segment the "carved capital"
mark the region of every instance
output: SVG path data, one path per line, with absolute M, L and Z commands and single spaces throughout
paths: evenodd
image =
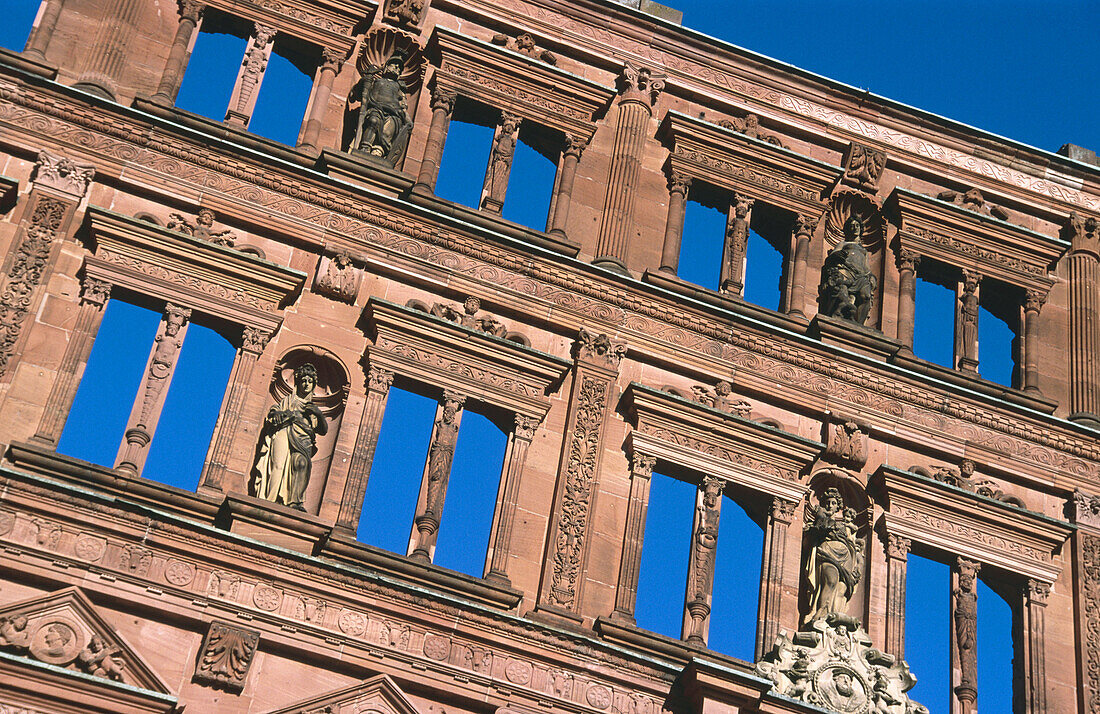
M 163 315 L 166 322 L 175 323 L 181 326 L 191 319 L 192 309 L 178 306 L 168 303 L 165 307 Z
M 648 479 L 652 477 L 652 473 L 657 458 L 636 452 L 631 454 L 631 476 Z
M 682 197 L 687 195 L 692 183 L 692 177 L 688 175 L 674 171 L 669 174 L 668 185 L 670 194 L 677 195 Z
M 71 195 L 80 198 L 84 196 L 95 172 L 95 168 L 92 164 L 79 163 L 69 158 L 56 155 L 46 151 L 41 151 L 38 156 L 34 179 L 35 184 L 51 188 Z
M 1079 490 L 1075 490 L 1069 505 L 1069 516 L 1072 521 L 1077 524 L 1092 526 L 1100 529 L 1100 496 L 1090 495 Z
M 536 418 L 517 413 L 514 416 L 514 434 L 515 438 L 530 442 L 532 439 L 541 422 Z
M 620 90 L 623 101 L 635 101 L 651 107 L 655 104 L 659 95 L 664 89 L 664 76 L 655 74 L 648 67 L 637 67 L 627 61 L 620 75 Z
M 102 308 L 110 297 L 112 285 L 110 282 L 88 277 L 83 278 L 82 291 L 82 302 L 95 305 Z
M 1047 299 L 1048 294 L 1046 291 L 1034 290 L 1027 290 L 1025 294 L 1024 308 L 1025 312 L 1038 314 L 1041 310 Z
M 243 351 L 257 355 L 261 354 L 265 348 L 272 335 L 270 331 L 258 327 L 250 326 L 245 326 L 242 331 L 242 339 L 241 348 Z
M 523 119 L 521 116 L 502 110 L 499 124 L 502 135 L 514 135 L 519 129 Z
M 203 13 L 206 7 L 206 3 L 199 0 L 179 0 L 179 12 L 181 20 L 187 20 L 195 24 L 197 24 Z
M 773 521 L 789 525 L 793 520 L 796 508 L 798 504 L 794 501 L 778 497 L 773 497 L 772 504 L 771 517 Z
M 734 193 L 732 197 L 731 205 L 733 217 L 740 220 L 747 220 L 755 204 L 755 199 L 739 193 Z
M 794 229 L 793 231 L 797 239 L 802 240 L 802 239 L 809 240 L 817 226 L 817 220 L 808 218 L 799 214 L 795 220 Z
M 442 111 L 448 115 L 452 115 L 457 96 L 457 92 L 452 89 L 439 87 L 438 85 L 433 88 L 430 105 L 433 111 Z
M 1025 594 L 1028 605 L 1036 605 L 1045 606 L 1049 597 L 1050 591 L 1050 584 L 1033 579 L 1028 579 L 1025 586 Z
M 886 540 L 886 553 L 888 558 L 899 560 L 906 560 L 911 549 L 911 540 L 893 533 L 888 533 Z
M 382 394 L 387 394 L 392 384 L 394 377 L 394 372 L 379 367 L 375 365 L 370 365 L 367 371 L 367 387 L 368 391 Z
M 982 274 L 966 268 L 962 269 L 963 297 L 972 296 L 977 290 L 983 278 Z
M 915 273 L 921 261 L 921 256 L 917 251 L 902 249 L 897 252 L 895 258 L 899 272 L 911 272 Z
M 271 27 L 258 22 L 254 24 L 253 35 L 254 43 L 255 47 L 263 49 L 273 41 L 278 31 L 277 28 Z
M 617 369 L 626 351 L 625 343 L 614 342 L 605 334 L 592 334 L 582 327 L 579 331 L 573 347 L 574 360 L 591 362 Z
M 322 49 L 322 58 L 321 67 L 322 71 L 331 71 L 336 74 L 346 58 L 346 54 L 344 50 L 326 47 Z
M 711 475 L 704 475 L 700 485 L 700 489 L 703 494 L 703 507 L 709 511 L 714 510 L 718 505 L 720 496 L 725 484 L 725 480 L 717 476 Z
M 200 683 L 237 692 L 242 690 L 259 642 L 259 633 L 229 624 L 215 621 L 211 624 L 200 651 L 195 674 L 195 680 Z
M 1071 243 L 1071 251 L 1076 252 L 1088 252 L 1096 255 L 1100 254 L 1100 221 L 1094 216 L 1084 216 L 1072 211 L 1064 223 L 1061 233 L 1063 238 Z
M 444 390 L 442 399 L 440 402 L 444 409 L 443 422 L 452 423 L 455 413 L 464 407 L 467 397 L 466 396 L 450 390 Z
M 566 133 L 564 141 L 563 152 L 564 156 L 579 159 L 582 153 L 589 143 L 587 138 Z

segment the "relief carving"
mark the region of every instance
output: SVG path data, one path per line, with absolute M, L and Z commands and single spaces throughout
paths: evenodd
M 786 148 L 779 137 L 763 130 L 759 122 L 759 116 L 754 113 L 748 113 L 741 117 L 736 117 L 715 122 L 721 127 L 770 144 Z
M 971 188 L 962 193 L 952 190 L 947 190 L 939 193 L 936 197 L 941 200 L 951 202 L 975 213 L 992 216 L 998 219 L 1007 221 L 1010 214 L 1002 208 L 988 203 L 979 189 Z
M 969 459 L 962 459 L 957 467 L 941 466 L 929 472 L 922 468 L 916 467 L 916 472 L 948 485 L 1020 508 L 1027 508 L 1026 503 L 1022 499 L 1005 493 L 996 482 L 990 479 L 975 476 L 975 463 Z
M 461 325 L 465 327 L 498 337 L 504 338 L 509 332 L 501 321 L 487 313 L 479 313 L 481 306 L 480 300 L 475 297 L 467 297 L 461 308 L 453 305 L 444 303 L 436 303 L 432 306 L 430 311 L 432 315 Z
M 259 642 L 259 633 L 220 622 L 212 622 L 200 650 L 194 681 L 213 687 L 219 687 L 234 692 L 240 692 L 244 687 L 246 678 Z
M 958 583 L 953 591 L 954 599 L 953 613 L 955 642 L 957 648 L 960 668 L 960 682 L 954 689 L 956 695 L 960 700 L 972 702 L 976 700 L 977 670 L 976 630 L 977 622 L 977 595 L 976 584 L 977 574 L 981 567 L 980 563 L 959 556 L 956 567 Z
M 266 69 L 270 53 L 269 47 L 277 33 L 277 29 L 255 23 L 251 43 L 243 58 L 235 113 L 240 116 L 245 116 L 252 96 L 259 84 Z
M 152 561 L 153 556 L 152 551 L 142 547 L 130 544 L 124 547 L 120 555 L 119 567 L 124 573 L 144 577 L 148 574 Z
M 317 270 L 317 276 L 313 288 L 315 292 L 345 303 L 354 304 L 364 272 L 355 266 L 350 255 L 347 251 L 342 251 L 331 257 L 322 256 Z
M 387 21 L 404 28 L 413 28 L 420 24 L 425 10 L 429 0 L 387 0 L 383 17 Z
M 178 212 L 171 213 L 166 224 L 167 229 L 186 234 L 195 238 L 221 246 L 230 248 L 234 247 L 237 236 L 233 231 L 226 229 L 218 231 L 213 229 L 216 214 L 212 210 L 204 208 L 198 211 L 194 223 Z
M 529 33 L 523 33 L 514 38 L 514 39 L 502 33 L 497 33 L 491 40 L 493 44 L 498 45 L 552 65 L 557 65 L 557 57 L 552 53 L 546 50 L 538 48 L 535 38 Z
M 861 189 L 874 193 L 887 162 L 887 155 L 883 152 L 864 145 L 853 142 L 849 146 L 846 153 L 844 163 L 844 181 Z
M 713 388 L 702 385 L 696 385 L 692 386 L 691 398 L 695 401 L 718 410 L 748 419 L 752 409 L 751 403 L 734 395 L 732 385 L 728 380 L 719 380 Z
M 689 597 L 686 606 L 690 620 L 686 642 L 705 647 L 704 624 L 710 613 L 713 583 L 722 491 L 724 483 L 720 478 L 708 475 L 703 477 L 700 489 L 700 499 L 697 507 L 695 531 L 693 535 Z
M 838 415 L 830 415 L 825 427 L 826 433 L 825 439 L 826 447 L 824 455 L 829 460 L 839 464 L 857 469 L 861 468 L 866 464 L 868 456 L 868 436 L 870 427 L 864 423 L 858 422 L 855 418 Z
M 1071 243 L 1071 250 L 1075 252 L 1082 251 L 1091 253 L 1095 255 L 1100 255 L 1100 221 L 1094 216 L 1083 216 L 1075 211 L 1070 213 L 1061 230 L 1061 237 Z
M 1100 711 L 1100 537 L 1083 532 L 1079 534 L 1081 550 L 1080 567 L 1078 573 L 1081 585 L 1080 593 L 1083 615 L 1081 619 L 1083 630 L 1081 637 L 1084 651 L 1084 677 L 1087 683 L 1085 695 L 1086 711 Z
M 583 327 L 579 329 L 578 336 L 573 345 L 573 359 L 580 361 L 591 362 L 616 369 L 626 353 L 626 344 L 614 342 L 605 334 L 592 334 Z
M 56 155 L 46 151 L 40 151 L 35 170 L 34 182 L 38 185 L 48 187 L 71 195 L 77 198 L 82 198 L 85 194 L 95 172 L 95 167 L 91 164 L 79 163 L 69 158 Z
M 114 657 L 122 652 L 119 647 L 108 645 L 99 635 L 93 634 L 90 638 L 88 644 L 77 654 L 76 663 L 79 669 L 93 676 L 122 681 L 124 668 L 123 663 Z
M 627 61 L 621 73 L 619 80 L 619 88 L 624 101 L 636 101 L 651 107 L 655 104 L 665 85 L 664 75 L 655 74 L 648 67 L 638 67 Z
M 1073 493 L 1072 498 L 1068 505 L 1069 517 L 1074 523 L 1086 525 L 1100 529 L 1100 496 L 1089 495 L 1077 489 Z

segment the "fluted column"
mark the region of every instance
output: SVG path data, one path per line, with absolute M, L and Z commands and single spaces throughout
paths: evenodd
M 165 308 L 160 327 L 154 341 L 142 384 L 138 392 L 116 460 L 115 468 L 133 475 L 140 475 L 172 380 L 191 315 L 191 309 L 168 304 Z
M 652 472 L 656 458 L 634 452 L 631 462 L 631 483 L 626 515 L 625 531 L 616 592 L 615 608 L 611 615 L 612 619 L 634 624 L 637 593 Z
M 909 250 L 900 250 L 896 256 L 896 262 L 899 272 L 899 293 L 897 313 L 897 320 L 898 340 L 911 352 L 914 344 L 916 272 L 920 264 L 921 256 L 916 252 Z
M 1040 394 L 1038 383 L 1039 378 L 1038 359 L 1038 353 L 1041 347 L 1038 334 L 1038 327 L 1040 311 L 1047 298 L 1047 292 L 1035 290 L 1028 290 L 1025 295 L 1024 310 L 1023 343 L 1024 362 L 1023 367 L 1023 387 L 1024 391 L 1035 394 Z
M 349 465 L 347 477 L 335 526 L 337 530 L 347 535 L 354 535 L 357 531 L 367 485 L 376 449 L 389 392 L 394 376 L 393 372 L 372 365 L 368 368 L 364 409 Z
M 910 539 L 893 534 L 888 534 L 886 543 L 887 571 L 885 624 L 886 635 L 885 651 L 896 656 L 900 659 L 904 659 L 906 590 L 907 578 L 907 560 L 911 545 Z
M 1045 613 L 1051 585 L 1030 578 L 1025 585 L 1023 595 L 1023 630 L 1026 641 L 1024 648 L 1024 670 L 1027 686 L 1025 694 L 1026 702 L 1025 711 L 1029 714 L 1047 714 L 1046 690 L 1047 682 L 1045 672 Z
M 634 229 L 634 209 L 639 172 L 653 106 L 664 85 L 663 79 L 655 77 L 649 69 L 635 67 L 627 63 L 621 77 L 621 96 L 605 196 L 603 216 L 597 240 L 595 264 L 625 270 L 629 236 Z
M 206 4 L 193 0 L 179 0 L 180 20 L 174 40 L 157 90 L 151 99 L 162 104 L 171 105 L 175 102 L 190 55 L 190 51 L 193 34 L 197 28 Z
M 426 141 L 425 148 L 416 182 L 412 188 L 412 193 L 430 194 L 434 192 L 450 121 L 457 97 L 456 91 L 435 86 L 432 91 L 431 101 L 432 117 Z
M 758 662 L 763 654 L 772 647 L 780 630 L 780 608 L 783 592 L 783 576 L 789 526 L 793 520 L 797 502 L 775 496 L 765 529 L 759 603 L 759 610 L 755 657 Z
M 86 365 L 103 316 L 104 308 L 111 292 L 111 283 L 85 276 L 79 311 L 41 419 L 34 440 L 52 447 L 56 445 L 61 435 L 79 385 L 81 376 Z
M 722 503 L 722 490 L 724 482 L 720 478 L 708 475 L 703 477 L 697 492 L 695 515 L 693 526 L 682 633 L 682 639 L 692 645 L 705 646 L 708 638 L 720 512 Z
M 952 571 L 953 588 L 952 593 L 951 624 L 952 638 L 951 655 L 953 692 L 955 696 L 952 711 L 956 714 L 974 714 L 977 710 L 977 645 L 976 638 L 977 616 L 977 574 L 981 567 L 980 563 L 958 556 Z
M 802 216 L 797 216 L 793 228 L 795 239 L 794 255 L 792 262 L 792 270 L 791 289 L 788 298 L 788 313 L 800 317 L 805 317 L 804 309 L 806 289 L 806 279 L 812 236 L 817 224 L 815 220 Z
M 1100 245 L 1100 221 L 1093 217 L 1085 218 L 1073 213 L 1067 222 L 1063 232 L 1071 240 L 1071 251 L 1066 259 L 1069 264 L 1069 361 L 1070 419 L 1096 427 L 1100 425 L 1100 361 L 1095 356 L 1100 353 Z
M 200 481 L 200 488 L 223 491 L 223 484 L 234 442 L 239 432 L 243 407 L 257 362 L 271 336 L 271 332 L 252 326 L 245 326 L 242 330 L 240 343 L 231 371 L 227 390 L 224 396 L 218 422 L 215 427 L 215 438 Z
M 322 51 L 322 61 L 319 69 L 316 87 L 311 105 L 303 126 L 302 137 L 299 148 L 312 153 L 318 152 L 319 148 L 318 143 L 320 134 L 329 105 L 333 83 L 345 56 L 344 52 L 325 47 Z
M 495 525 L 489 569 L 485 577 L 505 585 L 511 585 L 507 572 L 508 560 L 511 550 L 511 543 L 520 486 L 529 448 L 539 424 L 536 418 L 515 413 L 514 428 L 508 442 L 500 490 L 499 507 L 494 521 Z
M 447 490 L 461 418 L 462 410 L 466 400 L 464 396 L 445 391 L 439 407 L 431 439 L 414 526 L 411 540 L 409 557 L 427 562 L 432 561 Z
M 566 229 L 569 213 L 573 188 L 579 159 L 588 142 L 587 138 L 566 134 L 563 149 L 562 164 L 559 178 L 557 182 L 557 192 L 553 202 L 553 214 L 548 232 L 559 237 L 566 237 Z
M 506 112 L 502 112 L 495 133 L 483 186 L 480 203 L 480 209 L 499 215 L 502 213 L 511 169 L 517 143 L 519 130 L 522 120 L 519 116 Z
M 84 55 L 84 66 L 82 75 L 74 85 L 114 100 L 116 91 L 115 85 L 132 52 L 130 44 L 135 24 L 144 4 L 143 0 L 109 0 L 103 9 L 103 18 L 90 45 Z
M 979 306 L 979 287 L 983 275 L 963 268 L 963 276 L 958 288 L 955 349 L 956 369 L 977 374 L 979 359 L 978 328 Z
M 255 22 L 252 34 L 248 41 L 240 69 L 232 93 L 225 119 L 228 123 L 242 127 L 249 125 L 267 67 L 277 30 Z
M 690 176 L 673 171 L 669 177 L 668 185 L 670 194 L 663 245 L 660 271 L 673 275 L 677 275 L 686 210 L 686 198 L 691 186 L 692 180 Z
M 727 220 L 720 279 L 720 291 L 741 296 L 744 286 L 745 264 L 752 209 L 756 200 L 740 194 L 732 194 Z
M 56 26 L 57 21 L 60 15 L 63 0 L 46 0 L 39 22 L 33 27 L 24 50 L 24 54 L 39 61 L 46 61 L 45 53 Z

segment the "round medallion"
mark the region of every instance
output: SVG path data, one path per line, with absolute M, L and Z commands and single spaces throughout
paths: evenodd
M 36 632 L 30 646 L 30 651 L 35 658 L 52 665 L 65 665 L 73 661 L 83 646 L 82 637 L 71 623 L 59 620 L 54 620 L 43 623 Z
M 592 684 L 587 691 L 586 699 L 591 706 L 597 709 L 606 709 L 611 704 L 611 692 L 608 688 L 601 685 Z
M 345 609 L 338 617 L 338 626 L 341 631 L 351 636 L 356 637 L 362 635 L 366 627 L 366 619 L 359 613 Z
M 816 682 L 815 691 L 825 699 L 827 706 L 840 714 L 862 714 L 868 710 L 869 703 L 867 685 L 859 674 L 849 666 L 842 664 L 830 664 L 819 669 L 814 675 Z
M 281 591 L 269 585 L 263 584 L 258 584 L 254 591 L 253 598 L 254 603 L 259 609 L 267 611 L 273 611 L 278 608 L 281 601 L 282 595 Z
M 441 661 L 446 659 L 450 652 L 451 644 L 449 640 L 443 637 L 429 633 L 425 635 L 423 649 L 425 655 L 430 658 L 436 660 Z
M 74 551 L 77 556 L 83 560 L 95 562 L 99 560 L 105 552 L 106 542 L 104 539 L 86 534 L 82 534 L 76 538 L 74 546 Z
M 527 685 L 531 679 L 532 667 L 530 663 L 519 660 L 510 660 L 506 666 L 505 670 L 505 674 L 508 680 L 519 685 Z
M 170 559 L 165 566 L 164 575 L 166 581 L 174 585 L 182 587 L 191 583 L 194 578 L 195 571 L 192 565 L 184 561 L 174 559 Z

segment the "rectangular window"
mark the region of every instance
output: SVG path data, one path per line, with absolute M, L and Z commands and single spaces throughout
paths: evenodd
M 654 472 L 651 481 L 640 567 L 635 619 L 639 627 L 676 639 L 681 638 L 688 567 L 697 487 L 693 484 Z
M 979 373 L 983 378 L 1010 387 L 1020 384 L 1019 369 L 1016 358 L 1020 354 L 1019 343 L 1022 296 L 1017 288 L 986 278 L 982 282 L 980 292 L 978 324 L 979 358 Z
M 524 121 L 521 126 L 511 169 L 505 203 L 503 209 L 503 217 L 521 225 L 540 231 L 548 230 L 548 217 L 560 155 L 560 147 L 565 143 L 562 133 Z
M 708 644 L 710 649 L 751 662 L 755 656 L 756 633 L 759 614 L 759 601 L 763 548 L 763 530 L 736 501 L 724 496 L 719 521 L 719 531 L 715 557 L 715 572 Z
M 475 209 L 479 207 L 484 179 L 492 145 L 496 120 L 493 111 L 464 97 L 456 99 L 454 111 L 448 129 L 435 190 L 437 196 Z
M 217 121 L 223 121 L 228 106 L 252 28 L 246 21 L 208 7 L 204 12 L 201 28 L 197 34 L 176 101 L 177 107 Z
M 979 578 L 977 585 L 977 598 L 978 610 L 976 635 L 979 702 L 981 710 L 991 712 L 1013 712 L 1014 674 L 1013 612 L 1009 602 Z
M 276 37 L 248 128 L 250 132 L 291 146 L 297 145 L 306 109 L 313 87 L 313 77 L 318 64 L 318 51 L 311 45 L 280 33 Z
M 718 290 L 721 272 L 729 199 L 726 193 L 704 183 L 696 181 L 691 186 L 687 199 L 680 255 L 677 275 L 684 280 L 711 290 Z
M 948 271 L 928 260 L 922 262 L 915 281 L 914 338 L 913 353 L 920 358 L 950 368 L 954 366 L 954 330 L 957 298 L 953 287 L 949 287 Z
M 950 630 L 950 610 L 951 574 L 949 566 L 911 553 L 907 563 L 905 618 L 905 658 L 918 680 L 916 686 L 907 693 L 911 699 L 927 707 L 931 714 L 950 714 L 951 691 L 950 664 L 950 644 L 953 634 Z M 989 711 L 1012 711 L 1008 710 L 989 709 Z
M 788 258 L 791 253 L 792 229 L 795 217 L 789 212 L 756 200 L 753 204 L 750 227 L 746 248 L 743 296 L 746 302 L 772 310 L 782 310 Z

